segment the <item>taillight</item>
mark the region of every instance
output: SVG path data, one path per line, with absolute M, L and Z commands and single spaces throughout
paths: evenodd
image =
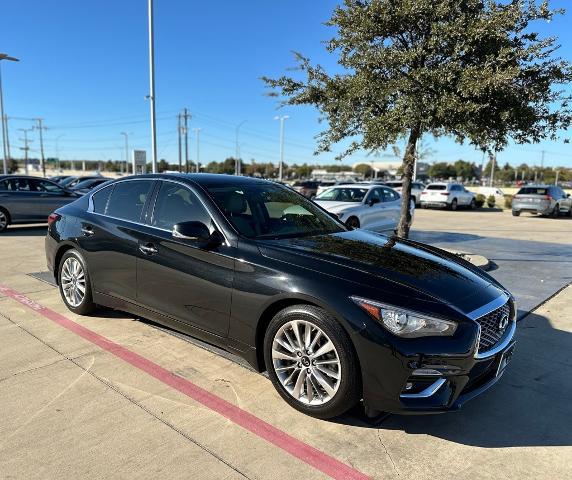
M 60 215 L 56 213 L 53 213 L 48 216 L 48 226 L 52 226 L 55 222 L 59 220 L 61 217 Z
M 440 192 L 441 195 L 448 196 L 449 194 L 449 192 Z
M 424 191 L 423 192 L 422 190 L 421 195 L 425 195 L 429 192 Z
M 550 195 L 546 195 L 545 198 L 547 200 L 552 200 L 552 196 Z

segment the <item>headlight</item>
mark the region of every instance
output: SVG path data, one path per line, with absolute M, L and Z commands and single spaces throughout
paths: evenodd
M 408 338 L 412 338 L 428 336 L 452 336 L 457 328 L 457 323 L 424 315 L 417 312 L 409 311 L 360 297 L 352 296 L 351 299 L 359 306 L 371 316 L 377 320 L 387 329 L 392 333 L 398 336 Z

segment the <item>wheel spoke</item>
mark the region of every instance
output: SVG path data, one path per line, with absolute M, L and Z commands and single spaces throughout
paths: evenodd
M 328 380 L 318 371 L 314 369 L 314 376 L 319 383 L 330 397 L 334 395 L 335 393 L 334 387 L 330 384 Z
M 325 344 L 320 347 L 313 355 L 314 359 L 321 356 L 334 350 L 335 350 L 335 348 L 332 342 L 328 340 Z
M 289 385 L 294 377 L 298 371 L 298 370 L 296 367 L 293 372 L 284 380 L 283 384 L 285 385 Z
M 273 349 L 272 352 L 272 357 L 275 359 L 288 360 L 293 361 L 297 361 L 297 357 L 295 356 L 289 355 L 280 351 Z
M 320 339 L 321 335 L 321 331 L 319 330 L 318 329 L 314 337 L 314 338 L 310 344 L 309 349 L 309 350 L 313 350 L 318 340 Z
M 295 340 L 293 340 L 290 334 L 287 330 L 284 330 L 284 335 L 290 345 L 292 349 L 292 351 L 296 351 L 299 347 L 296 344 Z
M 297 379 L 296 383 L 292 392 L 292 394 L 297 400 L 300 396 L 302 387 L 304 383 L 307 374 L 305 369 L 302 369 Z
M 336 359 L 330 359 L 328 360 L 317 360 L 315 361 L 315 365 L 324 365 L 333 364 L 337 364 L 340 362 Z
M 322 366 L 318 365 L 317 364 L 315 368 L 321 372 L 322 372 L 334 379 L 338 380 L 339 378 L 339 374 Z
M 275 341 L 286 350 L 291 353 L 295 353 L 295 351 L 293 347 L 283 340 L 282 339 L 277 337 L 276 339 L 275 337 Z
M 300 334 L 299 329 L 299 322 L 295 321 L 293 322 L 292 323 L 292 329 L 296 338 L 297 344 L 297 348 L 302 349 L 303 345 Z
M 312 327 L 310 323 L 306 323 L 305 327 L 305 331 L 304 344 L 305 349 L 309 349 L 311 342 Z
M 314 397 L 312 383 L 311 379 L 311 375 L 307 375 L 306 378 L 306 394 L 308 402 L 309 403 L 311 403 Z

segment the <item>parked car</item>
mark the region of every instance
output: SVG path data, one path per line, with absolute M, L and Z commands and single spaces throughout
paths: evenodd
M 319 185 L 319 181 L 297 181 L 291 186 L 294 190 L 300 193 L 307 198 L 312 199 L 316 196 Z
M 75 186 L 71 187 L 71 190 L 79 194 L 83 194 L 87 193 L 96 187 L 111 180 L 104 177 L 98 177 L 100 178 L 95 178 L 83 180 L 77 183 Z
M 400 219 L 401 197 L 396 191 L 390 188 L 373 184 L 356 184 L 352 185 L 343 185 L 332 187 L 316 197 L 313 201 L 329 212 L 335 215 L 349 227 L 380 231 L 392 231 L 396 229 Z M 414 205 L 411 201 L 411 212 L 413 216 Z
M 59 183 L 67 178 L 71 177 L 68 175 L 57 175 L 59 176 L 55 176 L 49 177 L 49 180 L 51 180 L 57 183 Z
M 527 211 L 535 214 L 550 215 L 555 218 L 563 214 L 568 216 L 572 216 L 572 198 L 561 187 L 553 185 L 531 185 L 522 187 L 513 197 L 512 202 L 512 214 L 517 217 L 523 212 Z
M 452 210 L 457 210 L 457 208 L 463 206 L 472 209 L 476 208 L 475 194 L 465 189 L 464 185 L 448 182 L 435 182 L 428 185 L 421 193 L 421 197 L 420 204 L 422 208 L 435 207 L 444 208 L 448 208 Z
M 46 223 L 50 213 L 61 206 L 73 201 L 79 196 L 50 180 L 35 177 L 14 175 L 0 175 L 0 233 L 7 229 L 10 224 Z
M 433 413 L 454 410 L 498 382 L 513 352 L 516 326 L 514 298 L 491 276 L 455 255 L 430 246 L 362 230 L 350 230 L 311 201 L 282 186 L 252 178 L 209 174 L 173 175 L 158 174 L 124 178 L 99 188 L 51 214 L 45 245 L 48 264 L 55 277 L 64 303 L 75 314 L 87 314 L 99 305 L 132 312 L 231 351 L 245 358 L 258 371 L 267 370 L 274 387 L 289 405 L 314 417 L 329 418 L 342 414 L 362 399 L 367 409 L 403 413 Z
M 99 175 L 92 175 L 90 176 L 70 176 L 59 182 L 59 183 L 62 187 L 70 189 L 76 185 L 80 182 L 86 180 L 103 178 Z
M 414 181 L 412 184 L 411 193 L 412 199 L 415 203 L 416 206 L 419 205 L 422 191 L 425 189 L 425 185 L 421 182 Z M 395 180 L 393 181 L 387 181 L 386 185 L 392 188 L 397 191 L 401 194 L 402 190 L 403 182 L 402 180 Z
M 322 193 L 326 190 L 334 186 L 341 185 L 348 185 L 356 183 L 354 180 L 336 180 L 334 181 L 321 181 L 318 187 L 317 191 L 316 196 L 321 194 Z
M 492 196 L 496 197 L 497 200 L 505 197 L 505 194 L 503 190 L 497 187 L 478 187 L 477 192 L 478 193 L 483 195 L 486 197 Z

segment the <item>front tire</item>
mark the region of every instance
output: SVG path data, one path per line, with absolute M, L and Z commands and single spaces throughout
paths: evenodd
M 61 296 L 68 309 L 75 313 L 82 315 L 90 314 L 97 307 L 93 302 L 91 284 L 86 262 L 77 250 L 71 249 L 64 253 L 59 265 L 58 272 L 58 282 Z
M 559 208 L 560 208 L 558 204 L 556 204 L 553 211 L 551 215 L 553 219 L 554 217 L 555 219 L 559 217 L 559 212 L 560 214 Z
M 355 229 L 360 228 L 360 223 L 358 218 L 356 217 L 350 217 L 345 223 L 347 227 L 351 229 Z
M 475 210 L 476 208 L 476 203 L 475 199 L 472 199 L 470 203 L 470 208 L 471 210 Z
M 341 415 L 354 406 L 360 400 L 361 382 L 357 359 L 353 346 L 347 334 L 340 324 L 323 309 L 307 305 L 297 305 L 281 310 L 271 321 L 266 332 L 264 342 L 264 351 L 265 363 L 272 383 L 284 400 L 294 408 L 304 413 L 318 418 L 327 419 Z
M 521 213 L 520 211 L 512 210 L 512 216 L 518 217 L 518 215 L 519 217 Z

